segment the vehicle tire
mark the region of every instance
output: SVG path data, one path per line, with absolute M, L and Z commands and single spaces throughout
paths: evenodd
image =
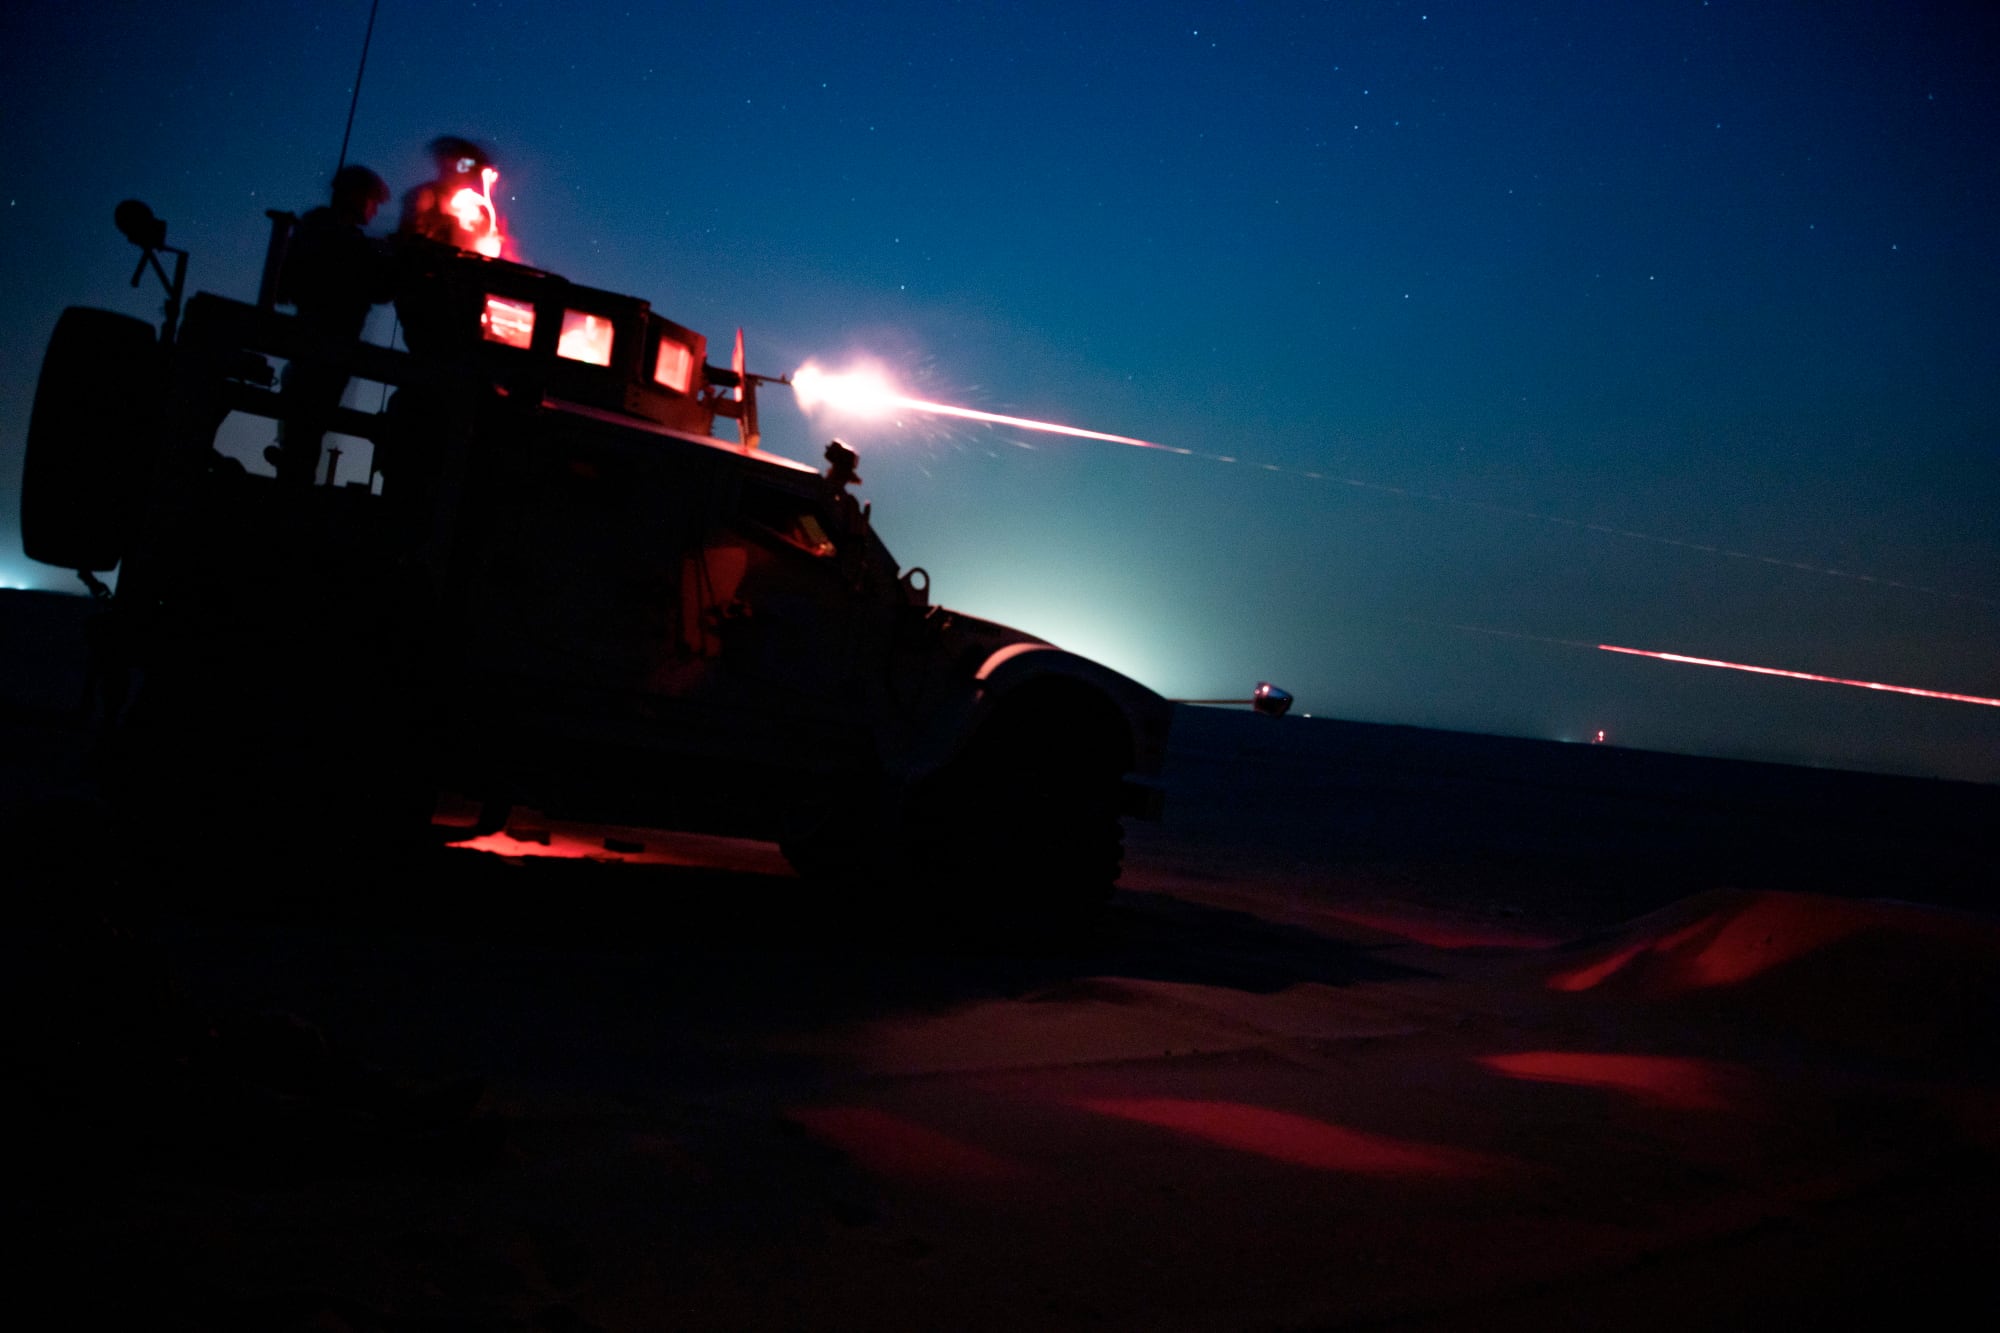
M 1123 847 L 1118 788 L 1130 759 L 1123 723 L 1091 694 L 1053 686 L 996 710 L 958 759 L 921 789 L 911 804 L 908 833 L 909 871 L 934 893 L 953 893 L 980 912 L 1063 934 L 1094 925 L 1121 872 Z
M 831 794 L 796 812 L 791 831 L 778 838 L 779 850 L 801 879 L 856 888 L 879 887 L 893 878 L 897 869 L 896 800 L 886 795 L 881 778 L 855 775 L 846 780 L 828 784 Z
M 100 573 L 116 568 L 124 553 L 145 460 L 161 415 L 162 357 L 151 326 L 136 318 L 104 310 L 73 307 L 62 312 L 45 354 L 29 423 L 22 480 L 21 527 L 24 552 L 38 563 Z

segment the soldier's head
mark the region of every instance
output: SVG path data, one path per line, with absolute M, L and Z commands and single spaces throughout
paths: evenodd
M 491 158 L 480 145 L 459 136 L 446 135 L 434 139 L 428 146 L 441 177 L 473 177 L 483 167 L 491 164 Z
M 347 164 L 335 174 L 332 184 L 332 208 L 348 220 L 364 226 L 373 220 L 379 208 L 390 196 L 389 187 L 379 175 L 364 166 Z

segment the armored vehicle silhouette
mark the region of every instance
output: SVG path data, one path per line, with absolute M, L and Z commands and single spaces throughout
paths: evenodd
M 394 289 L 412 351 L 368 344 L 325 347 L 274 299 L 286 218 L 273 214 L 273 257 L 257 304 L 201 292 L 184 309 L 161 226 L 133 235 L 170 289 L 164 330 L 103 309 L 66 309 L 48 346 L 33 412 L 24 478 L 23 537 L 28 556 L 86 577 L 118 569 L 98 670 L 133 681 L 112 746 L 112 783 L 127 806 L 230 827 L 310 828 L 333 840 L 428 827 L 440 791 L 479 802 L 489 831 L 515 803 L 567 818 L 773 839 L 805 876 L 879 878 L 942 892 L 983 887 L 1061 910 L 1102 901 L 1120 872 L 1120 815 L 1155 816 L 1170 704 L 1121 674 L 1014 629 L 930 605 L 925 571 L 899 568 L 853 494 L 854 456 L 836 442 L 825 474 L 758 448 L 755 375 L 709 363 L 706 340 L 634 298 L 574 284 L 555 274 L 418 240 L 398 248 Z M 286 484 L 217 452 L 217 429 L 234 412 L 295 426 L 299 409 L 274 376 L 274 362 L 311 360 L 395 389 L 380 412 L 335 408 L 319 424 L 374 445 L 368 480 Z

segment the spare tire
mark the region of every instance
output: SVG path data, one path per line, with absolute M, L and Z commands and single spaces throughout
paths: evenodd
M 130 316 L 98 309 L 71 307 L 63 312 L 48 345 L 38 382 L 28 432 L 21 494 L 21 528 L 24 553 L 38 562 L 69 569 L 102 572 L 115 568 L 124 553 L 147 452 L 160 417 L 161 352 L 150 324 Z

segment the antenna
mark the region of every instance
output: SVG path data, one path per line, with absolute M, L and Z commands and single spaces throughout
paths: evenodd
M 345 128 L 336 168 L 336 174 L 345 164 L 345 160 L 372 38 L 372 33 L 380 0 L 371 0 L 371 6 Z

